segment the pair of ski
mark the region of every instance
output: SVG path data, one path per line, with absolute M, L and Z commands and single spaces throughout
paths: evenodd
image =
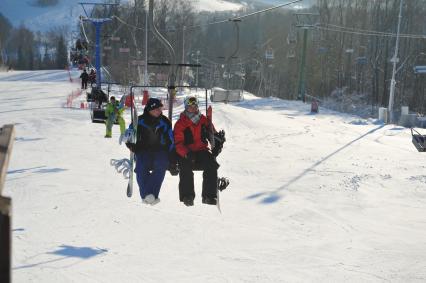
M 131 137 L 131 143 L 135 144 L 137 138 L 138 116 L 137 110 L 136 106 L 134 102 L 134 96 L 131 92 L 131 120 L 133 131 Z M 127 188 L 127 196 L 131 197 L 133 193 L 133 179 L 134 171 L 135 155 L 131 150 L 130 155 L 130 161 L 129 180 Z M 216 188 L 217 192 L 217 197 L 216 206 L 221 214 L 220 200 L 219 193 L 223 190 L 229 185 L 229 179 L 222 177 L 217 179 L 217 184 Z M 210 137 L 209 138 L 212 150 L 215 145 L 215 137 L 214 139 L 215 130 L 212 121 L 212 108 L 213 107 L 209 106 L 207 112 L 207 118 L 209 122 L 209 133 Z

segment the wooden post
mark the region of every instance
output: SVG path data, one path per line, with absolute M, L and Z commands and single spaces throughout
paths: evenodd
M 11 282 L 11 199 L 6 197 L 1 196 L 5 180 L 6 172 L 11 154 L 14 137 L 14 125 L 6 125 L 2 128 L 0 128 L 0 282 Z

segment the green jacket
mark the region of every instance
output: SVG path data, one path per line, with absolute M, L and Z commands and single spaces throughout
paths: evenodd
M 114 119 L 121 118 L 124 111 L 124 108 L 120 108 L 119 106 L 120 104 L 117 100 L 114 104 L 110 102 L 107 105 L 105 111 L 105 115 L 107 118 L 112 117 L 116 118 Z

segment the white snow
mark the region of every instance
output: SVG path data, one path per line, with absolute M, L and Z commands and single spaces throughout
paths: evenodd
M 221 0 L 194 0 L 193 3 L 195 8 L 200 11 L 231 11 L 243 9 L 244 5 L 227 1 Z
M 113 127 L 113 139 L 104 139 L 104 124 L 92 124 L 88 110 L 63 108 L 67 98 L 79 86 L 69 82 L 66 71 L 0 72 L 0 126 L 11 123 L 16 124 L 16 138 L 3 194 L 13 198 L 13 282 L 426 282 L 426 174 L 425 155 L 416 151 L 412 144 L 409 129 L 391 125 L 384 125 L 320 108 L 319 115 L 309 115 L 309 106 L 299 102 L 246 95 L 246 101 L 232 104 L 215 103 L 213 118 L 218 129 L 226 129 L 227 141 L 218 160 L 221 165 L 218 175 L 230 177 L 231 184 L 221 195 L 222 215 L 215 207 L 201 204 L 201 172 L 196 172 L 196 206 L 188 208 L 178 201 L 178 178 L 167 173 L 160 195 L 161 202 L 155 206 L 143 205 L 137 191 L 131 199 L 125 197 L 127 181 L 109 165 L 110 158 L 124 158 L 129 155 L 125 146 L 118 145 L 118 126 Z M 175 116 L 182 110 L 181 106 L 175 109 Z

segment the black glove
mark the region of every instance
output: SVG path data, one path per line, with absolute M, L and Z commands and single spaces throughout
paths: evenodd
M 169 163 L 168 171 L 169 171 L 172 176 L 177 176 L 179 173 L 179 168 L 177 163 Z
M 215 157 L 217 157 L 221 152 L 222 151 L 224 142 L 226 141 L 224 129 L 214 134 L 215 141 L 215 145 L 213 149 L 212 150 L 212 155 Z
M 212 155 L 215 157 L 216 157 L 221 153 L 222 149 L 222 147 L 216 146 L 215 146 L 212 151 Z
M 130 143 L 126 143 L 127 148 L 132 152 L 134 153 L 136 150 L 136 144 Z

